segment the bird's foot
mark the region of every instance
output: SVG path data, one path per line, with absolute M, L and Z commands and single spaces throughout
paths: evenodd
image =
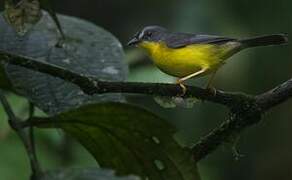
M 181 87 L 182 91 L 180 94 L 178 94 L 179 97 L 183 97 L 186 93 L 187 90 L 186 86 L 182 83 L 183 82 L 178 79 L 176 82 L 176 84 L 177 84 Z
M 210 86 L 212 87 L 207 87 L 206 90 L 207 90 L 213 95 L 211 96 L 216 96 L 217 92 L 217 91 L 214 87 Z

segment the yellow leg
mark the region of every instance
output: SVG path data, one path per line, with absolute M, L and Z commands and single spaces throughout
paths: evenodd
M 178 79 L 176 83 L 179 84 L 182 89 L 182 94 L 179 96 L 184 96 L 187 90 L 187 89 L 183 83 L 185 81 L 189 79 L 197 76 L 205 72 L 206 70 L 207 69 L 203 69 L 199 71 L 195 73 L 194 73 L 182 78 Z
M 179 80 L 179 78 L 176 82 L 182 89 L 182 93 L 178 95 L 180 96 L 184 96 L 187 90 L 187 89 L 184 84 L 182 84 Z

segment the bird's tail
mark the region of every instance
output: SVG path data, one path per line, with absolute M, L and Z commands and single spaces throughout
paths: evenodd
M 239 41 L 242 43 L 243 48 L 255 47 L 259 46 L 263 46 L 278 45 L 288 43 L 288 38 L 287 34 L 276 34 L 272 35 L 268 35 L 251 38 L 243 39 Z

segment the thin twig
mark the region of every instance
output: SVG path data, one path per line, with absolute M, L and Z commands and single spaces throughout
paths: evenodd
M 229 119 L 225 121 L 218 127 L 217 127 L 208 134 L 200 139 L 192 148 L 192 152 L 194 160 L 197 162 L 203 159 L 214 151 L 221 145 L 226 142 L 230 142 L 231 138 L 238 135 L 244 130 L 248 127 L 254 125 L 259 122 L 261 118 L 260 114 L 255 113 L 255 114 L 251 113 L 251 114 L 247 113 L 248 116 L 243 116 L 236 114 L 231 114 Z
M 41 170 L 35 154 L 34 155 L 33 145 L 29 139 L 27 135 L 21 125 L 22 122 L 16 117 L 3 92 L 0 89 L 0 100 L 2 104 L 4 109 L 7 114 L 11 128 L 15 130 L 21 140 L 24 145 L 24 146 L 29 158 L 32 171 L 32 175 L 33 177 L 37 177 L 41 175 Z
M 38 162 L 38 159 L 36 153 L 35 139 L 34 132 L 34 127 L 31 125 L 29 128 L 29 140 L 31 144 L 32 155 L 34 156 L 33 159 Z M 29 115 L 27 120 L 29 123 L 32 119 L 34 115 L 35 109 L 35 107 L 33 103 L 29 102 Z

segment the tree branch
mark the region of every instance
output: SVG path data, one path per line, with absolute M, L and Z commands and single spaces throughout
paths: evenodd
M 262 112 L 266 111 L 275 106 L 282 103 L 288 99 L 292 97 L 292 79 L 291 79 L 287 81 L 278 86 L 271 90 L 267 92 L 257 96 L 256 99 L 257 102 L 256 102 L 261 108 Z
M 204 158 L 215 150 L 220 145 L 224 142 L 228 142 L 230 137 L 235 134 L 238 134 L 246 128 L 256 124 L 261 120 L 261 115 L 265 112 L 279 104 L 287 100 L 292 97 L 292 79 L 291 79 L 271 90 L 267 92 L 250 99 L 250 102 L 243 101 L 235 108 L 231 109 L 231 114 L 229 119 L 221 124 L 221 125 L 213 130 L 208 134 L 202 138 L 193 146 L 192 150 L 194 155 L 194 160 L 198 161 Z
M 250 111 L 242 111 L 242 113 L 234 112 L 232 112 L 228 120 L 224 121 L 221 125 L 213 130 L 208 134 L 200 139 L 192 148 L 193 156 L 195 161 L 197 162 L 213 152 L 214 151 L 222 144 L 225 142 L 232 142 L 234 136 L 238 136 L 242 131 L 246 129 L 246 128 L 256 124 L 261 120 L 261 114 L 258 110 L 257 107 L 251 107 L 255 109 L 250 109 Z
M 0 50 L 0 62 L 7 63 L 20 66 L 56 77 L 60 78 L 68 82 L 70 82 L 78 86 L 87 94 L 91 95 L 95 94 L 112 93 L 127 93 L 142 94 L 160 96 L 167 96 L 171 97 L 180 95 L 182 91 L 181 87 L 175 84 L 155 83 L 126 82 L 99 81 L 96 77 L 91 77 L 84 75 L 79 74 L 59 66 L 38 61 L 32 58 L 27 57 L 14 54 Z M 191 86 L 187 86 L 187 91 L 184 97 L 195 97 L 204 100 L 224 105 L 231 107 L 236 104 L 243 99 L 249 98 L 246 94 L 239 93 L 230 93 L 217 90 L 216 96 L 213 92 L 208 90 L 197 87 Z
M 201 139 L 198 143 L 194 145 L 192 149 L 195 161 L 199 161 L 215 150 L 218 146 L 227 141 L 235 134 L 238 134 L 246 128 L 256 124 L 261 120 L 261 115 L 271 108 L 287 100 L 292 97 L 292 78 L 272 90 L 257 96 L 253 96 L 240 93 L 231 93 L 217 90 L 216 94 L 204 89 L 192 86 L 187 86 L 187 91 L 184 97 L 195 97 L 200 99 L 227 106 L 230 110 L 230 118 Z M 107 93 L 130 93 L 172 97 L 181 94 L 181 88 L 175 84 L 149 83 L 123 82 L 118 82 L 100 81 L 94 77 L 90 77 L 78 74 L 67 69 L 55 65 L 44 63 L 28 57 L 21 56 L 6 52 L 0 50 L 0 62 L 5 63 L 9 63 L 54 76 L 75 84 L 82 90 L 89 95 Z

